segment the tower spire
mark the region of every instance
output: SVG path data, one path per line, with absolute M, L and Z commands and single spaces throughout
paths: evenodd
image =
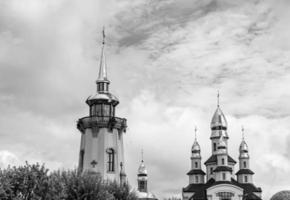
M 144 162 L 144 153 L 142 148 L 141 151 L 141 162 Z
M 241 129 L 242 133 L 242 139 L 244 142 L 245 138 L 245 130 L 243 125 Z
M 96 82 L 97 84 L 97 91 L 103 93 L 108 92 L 109 88 L 108 86 L 110 82 L 109 81 L 107 77 L 107 69 L 105 53 L 105 37 L 106 39 L 105 31 L 105 27 L 103 27 L 102 34 L 102 46 L 100 62 L 99 71 L 98 77 Z
M 194 130 L 195 132 L 195 141 L 197 141 L 197 126 L 196 125 Z
M 219 107 L 220 103 L 220 94 L 218 89 L 217 96 L 217 107 Z

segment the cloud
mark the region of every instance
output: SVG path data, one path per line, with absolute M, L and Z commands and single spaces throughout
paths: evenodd
M 9 166 L 19 165 L 17 164 L 19 164 L 19 160 L 17 156 L 12 153 L 8 151 L 0 151 L 0 168 L 5 168 Z

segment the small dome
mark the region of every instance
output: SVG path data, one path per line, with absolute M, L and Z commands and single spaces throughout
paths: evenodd
M 240 145 L 239 149 L 240 153 L 240 158 L 249 158 L 248 149 L 248 147 L 245 141 L 246 140 L 243 140 Z
M 195 139 L 194 143 L 193 143 L 191 151 L 192 153 L 192 158 L 201 158 L 200 151 L 200 146 L 196 139 Z
M 248 147 L 245 141 L 243 140 L 241 143 L 239 148 L 240 152 L 248 152 Z
M 211 129 L 219 128 L 223 130 L 227 129 L 227 122 L 225 117 L 221 109 L 220 110 L 220 106 L 218 106 L 212 118 L 211 125 Z
M 113 95 L 110 93 L 100 93 L 98 92 L 94 95 L 92 95 L 88 97 L 87 102 L 90 105 L 94 103 L 95 102 L 102 101 L 106 101 L 110 103 L 111 102 L 115 105 L 117 105 L 119 102 L 118 98 Z
M 289 200 L 290 198 L 290 190 L 284 190 L 286 191 L 281 191 L 273 195 L 271 199 L 269 200 Z
M 147 175 L 147 170 L 143 160 L 142 160 L 140 165 L 138 169 L 138 175 Z
M 195 140 L 192 146 L 192 152 L 200 152 L 200 146 L 198 142 L 196 141 L 198 140 Z

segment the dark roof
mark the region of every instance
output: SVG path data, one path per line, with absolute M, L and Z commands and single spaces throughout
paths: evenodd
M 217 155 L 213 155 L 205 162 L 205 166 L 206 165 L 210 163 L 217 163 Z M 228 162 L 231 163 L 237 163 L 232 157 L 228 155 Z
M 232 172 L 232 168 L 227 166 L 219 166 L 215 168 L 214 172 L 227 171 L 228 171 Z
M 188 175 L 198 174 L 205 175 L 206 174 L 203 170 L 199 169 L 194 169 L 190 170 L 187 174 Z
M 254 172 L 252 170 L 248 169 L 240 169 L 236 174 L 236 175 L 243 174 L 254 174 Z
M 257 196 L 257 195 L 253 193 L 248 193 L 250 194 L 245 194 L 244 196 L 244 200 L 261 200 L 261 198 Z
M 244 191 L 245 200 L 260 200 L 262 199 L 253 193 L 256 192 L 262 192 L 261 188 L 257 187 L 253 184 L 249 183 L 241 184 L 243 183 L 238 183 L 236 180 L 232 179 L 230 180 L 232 181 L 215 181 L 212 177 L 207 183 L 203 184 L 191 184 L 189 185 L 185 188 L 183 188 L 183 192 L 194 192 L 194 195 L 188 200 L 205 200 L 207 199 L 206 192 L 207 189 L 215 185 L 224 184 L 231 184 L 239 187 L 243 189 Z

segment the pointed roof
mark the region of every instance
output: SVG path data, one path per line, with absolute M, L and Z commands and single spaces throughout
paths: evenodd
M 240 158 L 249 158 L 248 150 L 248 146 L 246 142 L 245 143 L 244 132 L 244 127 L 242 127 L 242 136 L 243 134 L 242 139 L 242 141 L 239 148 Z
M 105 48 L 105 29 L 104 27 L 102 32 L 103 36 L 102 47 L 101 54 L 99 70 L 98 78 L 96 82 L 98 83 L 99 82 L 109 82 L 108 78 L 107 77 L 107 67 L 106 63 Z
M 221 106 L 218 106 L 212 118 L 211 123 L 211 127 L 212 129 L 215 128 L 221 127 L 221 129 L 227 129 L 227 121 L 224 114 L 223 113 L 220 107 Z
M 192 146 L 192 153 L 199 153 L 200 151 L 200 146 L 198 142 L 197 141 L 196 132 L 197 134 L 197 127 L 195 127 L 195 138 L 194 142 Z
M 142 176 L 146 175 L 147 177 L 147 170 L 143 160 L 142 160 L 140 165 L 138 169 L 138 176 L 141 176 L 144 175 Z
M 223 113 L 220 107 L 220 102 L 219 97 L 220 95 L 218 91 L 217 100 L 217 108 L 212 118 L 211 123 L 211 129 L 214 130 L 226 130 L 227 128 L 227 121 L 224 114 Z

